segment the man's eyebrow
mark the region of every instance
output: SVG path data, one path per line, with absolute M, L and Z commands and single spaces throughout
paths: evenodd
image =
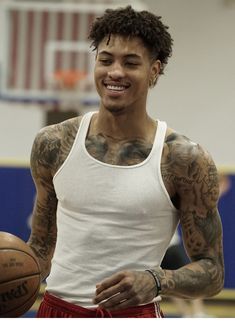
M 138 55 L 134 53 L 132 53 L 124 55 L 125 58 L 132 58 L 138 59 L 142 58 Z M 104 55 L 113 56 L 113 54 L 107 51 L 102 51 L 97 54 L 99 55 Z
M 134 53 L 130 53 L 132 54 L 123 55 L 127 58 L 130 58 L 141 59 L 141 56 Z
M 103 55 L 101 54 L 106 55 L 112 56 L 113 55 L 109 52 L 105 51 L 100 51 L 102 52 L 98 52 L 98 55 Z

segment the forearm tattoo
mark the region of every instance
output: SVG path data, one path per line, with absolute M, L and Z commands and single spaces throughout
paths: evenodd
M 204 297 L 213 295 L 219 292 L 223 286 L 224 274 L 221 222 L 217 208 L 217 204 L 219 191 L 217 170 L 209 154 L 200 147 L 185 137 L 175 134 L 171 134 L 167 139 L 165 143 L 162 167 L 162 174 L 164 182 L 168 185 L 173 185 L 175 194 L 179 197 L 179 213 L 185 247 L 188 254 L 193 262 L 177 270 L 173 271 L 159 269 L 159 274 L 161 278 L 163 291 L 165 294 L 186 297 Z

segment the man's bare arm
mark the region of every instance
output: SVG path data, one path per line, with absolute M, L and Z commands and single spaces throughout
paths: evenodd
M 34 251 L 38 258 L 41 266 L 43 280 L 50 272 L 51 262 L 55 247 L 57 235 L 56 219 L 57 201 L 53 183 L 53 177 L 65 160 L 70 151 L 77 133 L 81 118 L 73 118 L 52 126 L 49 126 L 42 129 L 35 138 L 31 153 L 31 171 L 36 187 L 37 195 L 34 208 L 31 234 L 28 243 Z
M 222 289 L 224 280 L 223 250 L 222 247 L 222 228 L 217 206 L 219 191 L 217 170 L 209 154 L 199 146 L 182 137 L 183 144 L 172 134 L 166 142 L 167 157 L 162 167 L 163 178 L 165 182 L 169 181 L 174 184 L 176 194 L 179 201 L 179 209 L 184 243 L 188 254 L 193 262 L 177 270 L 168 270 L 156 269 L 161 280 L 163 294 L 189 298 L 204 297 L 208 297 L 218 293 Z
M 60 140 L 56 138 L 52 129 L 48 127 L 41 130 L 35 139 L 32 149 L 31 156 L 31 171 L 36 187 L 37 195 L 33 211 L 32 228 L 30 237 L 28 243 L 38 258 L 42 272 L 42 280 L 47 276 L 50 270 L 51 260 L 54 251 L 56 240 L 57 231 L 56 226 L 56 216 L 57 200 L 52 181 L 52 177 L 53 167 L 57 158 L 60 147 Z

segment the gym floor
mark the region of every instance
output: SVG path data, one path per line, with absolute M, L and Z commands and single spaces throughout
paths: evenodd
M 235 318 L 235 290 L 229 289 L 225 289 L 216 296 L 212 298 L 204 300 L 205 308 L 206 312 L 209 317 L 224 318 Z M 164 298 L 161 303 L 161 308 L 166 318 L 179 318 L 180 316 L 174 303 L 169 298 Z M 39 297 L 33 306 L 23 317 L 35 317 L 36 313 L 42 297 L 45 287 L 46 286 L 42 285 L 40 291 Z

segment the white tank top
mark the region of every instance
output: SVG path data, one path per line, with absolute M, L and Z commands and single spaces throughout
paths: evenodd
M 110 165 L 95 159 L 86 150 L 85 141 L 93 111 L 83 117 L 77 134 L 71 150 L 67 158 L 54 177 L 53 181 L 58 200 L 57 217 L 57 241 L 52 263 L 51 273 L 47 279 L 47 291 L 63 299 L 75 304 L 86 307 L 91 307 L 96 284 L 113 274 L 122 270 L 143 270 L 160 265 L 163 257 L 177 225 L 178 221 L 177 213 L 164 186 L 160 169 L 161 158 L 166 130 L 166 123 L 159 121 L 152 149 L 148 157 L 141 163 L 129 166 Z

